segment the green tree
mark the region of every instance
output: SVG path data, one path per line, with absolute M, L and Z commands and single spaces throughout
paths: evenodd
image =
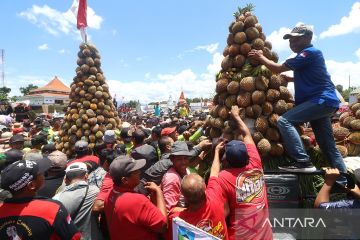
M 137 104 L 137 101 L 135 100 L 131 100 L 127 103 L 126 104 L 126 105 L 132 108 L 136 108 Z
M 30 84 L 26 87 L 20 87 L 20 91 L 24 96 L 29 94 L 31 90 L 39 88 L 38 87 L 38 86 L 31 84 Z
M 341 93 L 341 94 L 346 102 L 350 101 L 349 100 L 349 96 L 352 91 L 356 89 L 356 87 L 351 87 L 347 89 L 342 92 Z
M 13 96 L 9 98 L 11 102 L 15 102 L 19 100 L 20 97 L 18 96 Z
M 8 100 L 8 95 L 11 91 L 11 88 L 5 87 L 1 87 L 0 90 L 0 100 Z

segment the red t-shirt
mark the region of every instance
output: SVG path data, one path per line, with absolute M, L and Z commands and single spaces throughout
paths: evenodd
M 99 165 L 99 158 L 97 156 L 91 155 L 87 155 L 85 156 L 84 156 L 80 158 L 75 159 L 69 162 L 67 165 L 69 165 L 73 163 L 80 162 L 84 163 L 85 162 L 93 162 L 98 165 Z
M 234 168 L 222 170 L 219 175 L 219 180 L 222 187 L 223 193 L 227 199 L 230 208 L 229 239 L 272 239 L 272 231 L 270 225 L 265 223 L 268 216 L 268 203 L 266 190 L 261 159 L 255 145 L 251 144 L 246 144 L 249 157 L 249 164 L 242 168 Z
M 127 191 L 119 187 L 114 186 L 108 197 L 105 199 L 104 208 L 106 218 L 111 239 L 134 240 L 136 239 L 157 240 L 157 234 L 163 227 L 166 223 L 166 218 L 156 206 L 152 204 L 150 200 L 141 194 Z
M 186 209 L 181 212 L 175 212 L 171 214 L 169 218 L 172 219 L 176 217 L 179 217 L 185 221 L 215 236 L 221 239 L 228 239 L 227 227 L 225 219 L 224 206 L 226 200 L 221 193 L 221 188 L 219 180 L 217 177 L 211 177 L 209 180 L 206 191 L 206 200 L 204 204 L 196 211 L 190 211 Z
M 112 178 L 109 173 L 107 173 L 104 178 L 102 184 L 101 189 L 100 187 L 100 192 L 99 192 L 97 197 L 96 200 L 100 200 L 105 201 L 110 192 L 113 188 L 114 183 L 113 182 Z

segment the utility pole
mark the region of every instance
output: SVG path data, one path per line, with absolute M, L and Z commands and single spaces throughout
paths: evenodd
M 5 51 L 4 49 L 1 49 L 1 57 L 0 61 L 1 69 L 1 79 L 2 87 L 5 87 L 5 76 L 4 63 L 5 65 L 4 61 L 4 57 Z

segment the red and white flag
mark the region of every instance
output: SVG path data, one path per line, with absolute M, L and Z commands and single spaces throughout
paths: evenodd
M 77 28 L 80 30 L 81 36 L 84 42 L 87 42 L 86 27 L 88 26 L 87 23 L 87 0 L 74 0 L 72 6 L 71 5 L 71 10 L 76 17 L 77 19 Z

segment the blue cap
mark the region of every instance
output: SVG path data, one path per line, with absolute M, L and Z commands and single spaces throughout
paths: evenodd
M 247 165 L 249 161 L 249 157 L 246 146 L 242 141 L 237 140 L 233 140 L 225 144 L 225 153 L 223 157 L 228 162 L 231 167 L 237 167 L 237 168 L 246 166 Z

